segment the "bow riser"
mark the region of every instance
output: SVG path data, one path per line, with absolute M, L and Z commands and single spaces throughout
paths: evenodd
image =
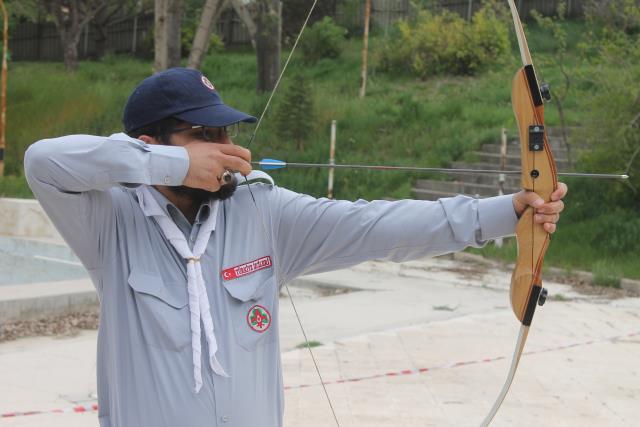
M 550 201 L 551 194 L 557 187 L 555 162 L 549 146 L 544 121 L 544 105 L 533 66 L 527 65 L 518 71 L 512 80 L 512 105 L 518 126 L 521 144 L 522 173 L 521 177 L 523 189 L 536 192 L 544 201 Z M 542 224 L 535 223 L 534 219 L 535 211 L 530 206 L 521 216 L 516 229 L 518 255 L 510 289 L 511 305 L 514 313 L 518 320 L 527 326 L 530 324 L 541 289 L 541 274 L 542 264 L 550 239 L 549 235 L 543 228 Z
M 557 188 L 557 183 L 555 162 L 548 143 L 548 139 L 544 123 L 544 107 L 533 67 L 529 64 L 519 70 L 515 75 L 512 82 L 512 106 L 517 122 L 521 144 L 522 174 L 522 189 L 533 191 L 542 197 L 545 201 L 549 201 L 551 193 Z
M 526 326 L 530 325 L 534 310 L 541 290 L 542 282 L 540 278 L 543 260 L 550 240 L 548 234 L 543 230 L 539 232 L 530 230 L 541 228 L 533 220 L 533 211 L 530 207 L 521 218 L 516 228 L 516 234 L 518 253 L 516 264 L 511 280 L 510 293 L 511 307 L 517 319 Z

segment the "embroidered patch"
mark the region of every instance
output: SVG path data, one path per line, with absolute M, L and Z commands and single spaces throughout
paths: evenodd
M 202 75 L 201 79 L 203 84 L 208 88 L 212 90 L 216 90 L 214 86 L 206 76 Z
M 253 305 L 249 310 L 247 316 L 247 321 L 250 328 L 255 331 L 261 333 L 265 332 L 269 328 L 271 324 L 271 316 L 269 312 L 263 307 L 259 305 Z
M 265 256 L 256 260 L 248 262 L 244 264 L 228 268 L 222 271 L 222 278 L 226 281 L 231 280 L 248 275 L 255 272 L 263 269 L 270 268 L 272 265 L 271 256 Z

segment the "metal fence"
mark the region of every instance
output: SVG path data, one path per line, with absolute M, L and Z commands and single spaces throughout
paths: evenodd
M 63 50 L 57 30 L 53 23 L 38 23 L 24 22 L 13 26 L 10 32 L 9 48 L 12 60 L 30 60 L 35 61 L 46 60 L 61 60 L 63 56 Z M 106 50 L 116 53 L 131 53 L 137 55 L 146 55 L 151 52 L 153 33 L 153 16 L 141 16 L 140 17 L 124 20 L 111 26 L 108 31 Z M 96 56 L 95 29 L 88 26 L 81 36 L 78 48 L 78 54 L 81 59 L 90 58 Z
M 63 51 L 59 36 L 53 23 L 38 23 L 25 22 L 12 26 L 10 33 L 9 49 L 13 60 L 56 61 L 63 59 Z M 125 53 L 140 57 L 153 57 L 153 32 L 154 18 L 152 14 L 125 19 L 109 27 L 105 48 L 106 52 L 119 53 Z M 251 43 L 248 31 L 239 18 L 231 9 L 222 13 L 217 25 L 217 32 L 227 45 Z M 80 59 L 95 58 L 97 54 L 95 37 L 97 32 L 93 27 L 87 26 L 80 39 L 78 47 L 78 54 Z
M 37 23 L 23 22 L 13 26 L 10 31 L 9 49 L 13 60 L 44 60 L 57 61 L 63 59 L 63 50 L 54 23 Z M 126 53 L 143 57 L 151 57 L 153 53 L 153 15 L 144 15 L 125 19 L 109 27 L 105 51 L 116 53 Z M 410 17 L 413 13 L 410 0 L 372 0 L 372 27 L 385 30 L 389 28 L 398 20 Z M 231 8 L 222 13 L 217 25 L 217 31 L 226 45 L 247 44 L 251 41 L 248 31 L 239 18 Z M 364 6 L 364 0 L 348 0 L 341 3 L 337 9 L 335 18 L 337 22 L 353 31 L 358 31 L 362 26 Z M 435 3 L 437 8 L 445 8 L 468 18 L 481 7 L 481 0 L 441 0 Z M 522 16 L 527 17 L 533 9 L 545 14 L 553 14 L 561 0 L 515 0 Z M 79 59 L 93 58 L 97 54 L 95 38 L 97 32 L 89 25 L 82 35 L 78 48 Z M 577 16 L 583 13 L 583 2 L 575 0 L 568 0 L 567 4 L 569 16 Z

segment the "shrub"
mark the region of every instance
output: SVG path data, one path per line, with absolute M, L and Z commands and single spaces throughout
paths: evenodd
M 503 60 L 509 50 L 509 28 L 502 9 L 489 1 L 474 16 L 470 25 L 457 14 L 444 10 L 436 14 L 425 10 L 420 11 L 414 21 L 401 21 L 398 25 L 396 35 L 382 47 L 378 55 L 380 65 L 384 70 L 400 72 L 406 71 L 408 66 L 412 74 L 424 79 L 430 76 L 441 74 L 473 75 L 488 64 Z
M 588 0 L 584 6 L 586 20 L 591 23 L 603 26 L 606 28 L 624 32 L 628 34 L 636 34 L 640 32 L 640 7 L 636 0 Z
M 324 19 L 316 23 L 305 33 L 300 42 L 304 60 L 309 63 L 313 63 L 324 58 L 337 58 L 341 55 L 343 47 L 343 42 L 347 33 L 346 29 L 335 24 L 331 17 L 325 17 Z
M 187 21 L 187 25 L 183 25 L 181 29 L 181 52 L 184 57 L 188 56 L 191 50 L 199 21 L 197 20 L 193 20 L 191 21 Z M 221 52 L 224 48 L 224 43 L 221 37 L 216 33 L 212 31 L 210 38 L 206 54 L 212 52 Z

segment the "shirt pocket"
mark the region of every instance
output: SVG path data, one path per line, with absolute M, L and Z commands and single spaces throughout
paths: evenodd
M 231 297 L 229 305 L 237 344 L 246 350 L 253 351 L 267 343 L 273 342 L 276 338 L 274 330 L 278 328 L 273 317 L 277 315 L 278 291 L 275 279 L 273 275 L 257 280 L 236 280 L 223 282 L 224 288 Z
M 133 291 L 143 335 L 146 342 L 149 346 L 178 352 L 190 345 L 191 339 L 188 304 L 188 295 L 185 283 L 171 282 L 165 281 L 157 274 L 134 269 L 129 275 L 128 282 Z

